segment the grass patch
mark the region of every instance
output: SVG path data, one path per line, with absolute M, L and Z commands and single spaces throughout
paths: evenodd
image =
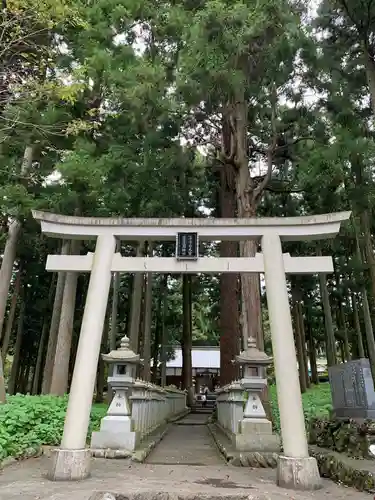
M 312 417 L 328 415 L 329 411 L 332 407 L 332 401 L 330 387 L 329 383 L 322 383 L 317 386 L 312 386 L 306 393 L 302 394 L 302 399 L 306 426 Z M 274 417 L 274 426 L 276 431 L 280 433 L 280 417 L 277 399 L 276 385 L 272 385 L 270 388 L 270 394 L 273 417 Z

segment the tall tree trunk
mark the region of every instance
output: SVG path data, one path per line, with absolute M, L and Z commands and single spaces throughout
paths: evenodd
M 183 305 L 183 322 L 181 346 L 182 347 L 183 381 L 182 379 L 183 389 L 187 389 L 188 403 L 191 407 L 193 403 L 192 396 L 192 325 L 192 318 L 191 287 L 191 275 L 184 274 L 182 279 Z
M 146 274 L 142 274 L 141 294 L 140 315 L 139 328 L 136 348 L 135 352 L 139 353 L 143 353 L 144 332 L 145 314 L 145 297 L 146 289 L 145 291 L 146 285 Z M 137 376 L 143 376 L 143 368 L 138 364 L 137 371 Z
M 14 394 L 22 393 L 22 389 L 23 383 L 25 376 L 25 374 L 27 367 L 26 363 L 23 358 L 24 358 L 22 351 L 21 350 L 20 357 L 20 361 L 17 368 L 15 376 L 15 385 L 13 393 Z
M 367 46 L 363 42 L 363 49 L 364 63 L 366 71 L 366 75 L 371 99 L 370 99 L 372 110 L 375 117 L 375 66 L 373 58 L 373 54 L 370 54 Z
M 350 361 L 351 357 L 349 343 L 348 332 L 346 323 L 345 312 L 342 303 L 338 304 L 339 310 L 339 316 L 342 329 L 343 333 L 343 346 L 345 358 L 346 361 Z
M 305 379 L 306 388 L 308 389 L 310 386 L 310 379 L 308 367 L 308 355 L 306 347 L 306 339 L 304 321 L 303 308 L 302 301 L 297 304 L 298 306 L 299 329 L 300 333 L 302 346 L 303 347 L 302 352 L 303 357 L 304 361 Z
M 105 373 L 105 363 L 100 354 L 98 362 L 98 367 L 96 383 L 96 390 L 95 403 L 102 403 L 104 400 Z M 107 312 L 105 320 L 101 345 L 101 353 L 107 353 L 108 348 L 109 332 L 109 315 L 108 313 L 109 309 L 107 306 Z
M 252 183 L 248 164 L 247 147 L 247 120 L 248 108 L 246 100 L 244 87 L 240 85 L 237 91 L 235 110 L 236 132 L 236 150 L 237 170 L 236 181 L 237 213 L 239 218 L 250 218 L 256 216 L 256 208 L 255 201 L 252 197 Z M 241 274 L 241 320 L 242 326 L 243 346 L 246 347 L 248 336 L 257 339 L 257 345 L 260 349 L 263 342 L 260 303 L 259 282 L 257 274 L 251 273 Z M 257 243 L 251 239 L 240 243 L 240 254 L 244 257 L 254 257 L 257 250 Z
M 29 390 L 30 379 L 30 375 L 32 363 L 32 357 L 31 350 L 29 353 L 25 353 L 24 359 L 22 360 L 25 366 L 21 376 L 19 380 L 19 390 L 16 392 L 19 392 L 23 394 L 28 394 Z
M 6 401 L 6 391 L 5 384 L 4 367 L 2 358 L 0 355 L 0 404 L 4 404 Z
M 144 277 L 144 273 L 136 273 L 134 277 L 133 284 L 132 301 L 131 303 L 129 335 L 130 341 L 130 347 L 134 352 L 138 353 L 139 345 L 139 336 L 141 315 L 142 297 L 143 293 Z M 143 255 L 144 246 L 143 243 L 139 243 L 137 249 L 136 257 L 139 257 Z
M 316 385 L 320 384 L 319 383 L 319 379 L 317 367 L 316 349 L 315 345 L 315 341 L 312 334 L 311 329 L 310 329 L 308 338 L 309 348 L 309 355 L 311 371 L 311 382 Z
M 239 374 L 239 366 L 233 362 L 239 350 L 240 323 L 239 319 L 239 276 L 232 273 L 222 273 L 220 276 L 220 382 L 222 386 L 227 384 L 238 378 Z M 235 177 L 235 173 L 232 165 L 228 164 L 220 168 L 219 205 L 219 209 L 220 217 L 227 218 L 235 218 L 237 213 L 236 206 Z M 231 241 L 221 241 L 220 246 L 220 257 L 237 257 L 238 253 L 238 246 L 237 242 Z M 223 140 L 226 141 L 226 149 L 230 148 L 228 133 L 223 133 Z M 223 128 L 226 126 L 224 121 Z
M 111 316 L 110 340 L 110 350 L 115 350 L 117 342 L 117 336 L 118 326 L 117 328 L 118 320 L 117 318 L 118 314 L 118 303 L 119 299 L 120 279 L 120 273 L 116 272 L 117 273 L 113 273 L 113 282 L 112 280 L 113 288 Z
M 109 351 L 115 350 L 117 346 L 118 320 L 118 303 L 119 299 L 120 279 L 120 272 L 116 272 L 112 274 L 112 296 L 111 319 L 111 325 L 109 337 Z M 109 406 L 113 398 L 114 391 L 108 386 L 107 393 L 107 402 Z M 116 244 L 116 252 L 120 252 L 121 248 L 121 243 L 119 240 Z M 113 371 L 113 367 L 111 364 L 108 368 L 108 374 L 112 375 Z
M 152 381 L 151 380 L 151 339 L 152 317 L 152 310 L 153 288 L 153 273 L 147 273 L 146 278 L 144 302 L 144 313 L 143 336 L 143 348 L 142 352 L 143 362 L 143 379 L 148 382 Z M 151 258 L 153 254 L 153 246 L 152 242 L 149 242 L 148 247 L 148 253 Z
M 2 333 L 4 321 L 10 285 L 16 253 L 18 238 L 20 234 L 22 223 L 14 218 L 9 227 L 8 234 L 0 270 L 0 331 Z M 33 146 L 28 145 L 25 149 L 20 172 L 20 177 L 22 178 L 32 166 L 33 158 Z
M 359 316 L 357 298 L 353 291 L 351 297 L 353 313 L 354 324 L 354 328 L 356 332 L 358 353 L 359 358 L 365 358 L 365 354 L 364 349 L 363 340 L 360 321 Z
M 1 354 L 4 365 L 5 362 L 9 346 L 10 339 L 14 321 L 20 287 L 21 281 L 21 272 L 19 269 L 15 283 L 8 317 L 7 319 L 5 331 L 2 344 Z
M 0 331 L 2 331 L 4 322 L 7 302 L 13 269 L 14 262 L 16 258 L 16 252 L 19 235 L 21 231 L 21 223 L 15 219 L 10 224 L 0 271 Z
M 239 366 L 233 362 L 236 356 L 239 352 L 240 327 L 239 308 L 239 279 L 237 275 L 223 272 L 220 276 L 220 384 L 223 386 L 237 379 L 239 375 Z M 233 251 L 234 249 L 230 242 L 221 242 L 220 257 L 234 257 Z
M 8 235 L 3 256 L 0 272 L 0 331 L 2 333 L 7 303 L 14 262 L 16 257 L 16 250 L 19 236 L 21 229 L 21 223 L 17 220 L 13 220 L 9 228 Z M 4 375 L 3 360 L 1 355 L 0 357 L 0 403 L 4 403 L 6 400 L 6 396 Z
M 369 306 L 366 290 L 364 286 L 362 292 L 363 308 L 364 320 L 367 346 L 370 364 L 373 379 L 374 385 L 375 388 L 375 342 Z
M 57 339 L 61 314 L 66 276 L 66 272 L 59 272 L 58 275 L 56 287 L 51 322 L 49 332 L 47 350 L 45 358 L 42 388 L 42 394 L 46 394 L 50 393 L 53 368 L 56 350 Z M 69 251 L 70 244 L 69 240 L 63 240 L 61 250 L 61 255 L 66 255 Z
M 299 377 L 301 393 L 306 393 L 306 382 L 305 362 L 303 352 L 303 348 L 300 329 L 299 311 L 297 298 L 296 295 L 294 285 L 292 289 L 292 300 L 293 304 L 292 307 L 294 323 L 294 332 L 296 348 L 298 364 Z
M 75 311 L 78 272 L 67 272 L 65 281 L 59 327 L 57 339 L 55 356 L 52 374 L 50 394 L 61 396 L 67 393 L 69 380 L 69 363 L 71 351 L 73 328 L 74 315 Z M 71 246 L 71 255 L 75 255 L 79 252 L 80 242 L 72 239 Z
M 355 220 L 353 220 L 353 225 L 355 232 L 357 245 L 360 250 L 360 261 L 366 261 L 368 266 L 371 290 L 371 302 L 374 308 L 375 306 L 375 258 L 373 248 L 371 232 L 370 217 L 368 209 L 369 199 L 368 201 L 368 195 L 365 199 L 361 200 L 361 203 L 353 203 L 353 211 L 359 215 L 359 226 L 358 226 Z M 366 178 L 363 161 L 363 159 L 359 153 L 352 153 L 351 158 L 352 179 L 358 189 L 362 189 L 369 179 Z M 372 106 L 374 106 L 375 104 L 373 100 L 374 66 L 373 62 L 371 62 L 371 68 L 367 66 L 366 69 L 368 78 L 370 76 L 369 86 L 372 97 Z M 359 242 L 359 227 L 364 235 Z M 366 59 L 366 65 L 368 62 Z
M 163 289 L 164 284 L 164 280 L 162 276 L 160 284 L 157 309 L 156 313 L 156 322 L 155 329 L 154 340 L 152 344 L 152 352 L 153 366 L 152 375 L 151 379 L 154 384 L 158 384 L 159 374 L 159 348 L 162 338 L 163 307 L 163 301 L 165 293 Z
M 293 277 L 291 281 L 292 285 L 292 304 L 294 324 L 295 339 L 296 345 L 298 364 L 301 392 L 304 393 L 309 386 L 308 362 L 307 357 L 303 315 L 302 300 L 302 292 L 299 277 Z
M 42 333 L 40 338 L 35 366 L 33 377 L 32 387 L 31 390 L 32 394 L 38 394 L 39 392 L 43 358 L 47 336 L 49 324 L 49 319 L 51 311 L 52 305 L 52 301 L 55 288 L 55 276 L 52 275 L 48 296 L 42 329 Z
M 367 291 L 365 285 L 361 285 L 361 290 L 363 305 L 363 310 L 365 329 L 367 347 L 369 359 L 374 385 L 375 388 L 375 341 L 374 337 L 369 304 L 368 300 Z M 358 235 L 356 232 L 356 251 L 357 257 L 359 262 L 363 262 L 363 257 L 359 241 Z M 363 277 L 363 273 L 361 273 L 361 282 Z M 364 252 L 366 255 L 366 248 Z
M 163 311 L 162 312 L 162 328 L 161 351 L 161 385 L 163 388 L 166 384 L 167 347 L 168 339 L 168 331 L 166 327 L 166 321 L 168 310 L 168 276 L 166 273 L 163 277 L 161 294 L 162 294 Z
M 319 275 L 320 289 L 323 307 L 325 326 L 326 343 L 327 365 L 329 366 L 333 366 L 337 364 L 336 349 L 335 337 L 334 332 L 331 309 L 328 292 L 326 275 L 321 273 Z M 318 255 L 322 255 L 320 251 L 318 251 Z
M 245 86 L 239 85 L 235 101 L 236 143 L 235 148 L 236 152 L 237 170 L 236 181 L 237 215 L 241 218 L 251 218 L 256 216 L 257 199 L 254 193 L 254 187 L 250 174 L 248 158 L 247 128 L 248 124 L 248 107 L 245 95 Z M 259 278 L 257 273 L 247 273 L 241 275 L 241 303 L 243 347 L 247 347 L 247 338 L 251 337 L 257 340 L 257 346 L 260 350 L 264 350 L 264 344 L 262 324 Z M 254 257 L 257 250 L 257 242 L 253 240 L 247 240 L 240 243 L 240 251 L 241 257 Z
M 346 360 L 346 355 L 345 350 L 344 343 L 342 340 L 339 342 L 340 352 L 342 363 L 344 363 L 348 360 Z
M 19 371 L 21 350 L 23 337 L 24 323 L 25 312 L 26 304 L 26 295 L 21 302 L 18 320 L 16 339 L 14 350 L 14 354 L 8 386 L 8 391 L 10 395 L 14 395 L 17 384 L 17 380 Z
M 344 355 L 345 360 L 348 361 L 351 359 L 350 352 L 348 333 L 344 308 L 342 302 L 341 296 L 337 301 L 337 310 L 336 308 L 337 314 L 336 316 L 337 320 L 337 324 L 341 330 L 343 343 L 342 347 Z M 336 287 L 339 291 L 341 288 L 341 279 L 339 271 L 335 264 L 335 275 Z
M 159 367 L 160 353 L 160 345 L 161 333 L 162 307 L 160 307 L 157 312 L 157 316 L 155 330 L 154 335 L 154 340 L 152 344 L 151 354 L 152 360 L 151 382 L 158 385 L 159 381 L 160 365 Z
M 306 318 L 307 334 L 309 350 L 309 354 L 311 373 L 311 379 L 312 383 L 316 385 L 319 384 L 319 380 L 317 367 L 316 344 L 313 333 L 313 330 L 311 318 L 311 302 L 309 298 L 307 298 L 306 309 Z
M 231 163 L 235 169 L 235 184 L 237 203 L 237 217 L 242 218 L 255 217 L 258 204 L 264 191 L 272 176 L 273 159 L 277 138 L 275 117 L 276 93 L 272 92 L 272 111 L 271 115 L 272 135 L 272 142 L 267 151 L 267 173 L 259 183 L 255 183 L 250 174 L 248 153 L 249 149 L 248 136 L 248 101 L 246 97 L 247 81 L 238 81 L 234 95 L 223 111 L 223 135 L 221 156 L 224 164 Z M 241 274 L 241 319 L 243 346 L 246 347 L 248 337 L 256 339 L 257 347 L 263 351 L 264 347 L 260 294 L 260 283 L 259 276 L 253 273 Z M 254 257 L 257 250 L 257 241 L 248 240 L 240 244 L 240 257 Z M 268 393 L 266 389 L 262 395 L 262 400 L 268 417 L 271 418 Z M 247 61 L 245 69 L 241 57 L 238 61 L 238 70 L 244 75 L 248 73 Z M 224 139 L 227 135 L 230 139 Z
M 268 158 L 269 170 L 262 183 L 255 187 L 250 175 L 248 156 L 248 105 L 245 96 L 245 86 L 239 84 L 235 98 L 234 111 L 235 133 L 232 137 L 231 148 L 235 151 L 236 179 L 237 217 L 242 218 L 250 218 L 256 216 L 257 205 L 264 188 L 269 180 L 269 175 L 272 170 L 272 157 Z M 260 282 L 258 274 L 252 273 L 241 274 L 241 322 L 243 347 L 246 348 L 248 337 L 256 339 L 258 349 L 264 352 L 264 338 L 263 334 L 260 293 Z M 250 258 L 255 256 L 258 246 L 256 241 L 248 240 L 240 243 L 240 256 Z M 269 399 L 268 388 L 264 389 L 261 398 L 268 418 L 272 421 L 272 414 Z
M 22 223 L 15 218 L 10 224 L 6 243 L 3 255 L 0 271 L 0 332 L 2 332 L 4 323 L 6 308 L 14 263 L 16 256 L 16 252 L 18 240 L 21 230 Z M 25 147 L 25 148 L 20 171 L 20 177 L 23 178 L 32 165 L 33 157 L 33 146 L 29 145 Z M 2 356 L 0 356 L 0 403 L 5 402 L 6 398 Z
M 21 349 L 19 366 L 17 371 L 15 388 L 13 394 L 19 394 L 17 393 L 24 394 L 25 392 L 24 388 L 25 386 L 25 379 L 28 366 L 28 357 L 26 352 L 22 349 Z
M 43 354 L 47 337 L 49 323 L 46 317 L 43 324 L 42 332 L 39 343 L 37 356 L 34 373 L 33 377 L 32 392 L 35 395 L 39 393 L 42 363 L 43 359 Z
M 80 329 L 82 323 L 87 295 L 90 278 L 89 272 L 79 276 L 77 282 L 76 302 L 75 306 L 74 317 L 74 327 L 73 331 L 70 355 L 69 364 L 68 391 L 70 393 L 70 387 L 73 375 L 79 341 Z M 108 300 L 106 305 L 108 306 Z M 106 315 L 108 308 L 107 306 Z
M 264 344 L 262 324 L 261 307 L 260 295 L 259 276 L 255 273 L 245 273 L 240 276 L 241 288 L 241 314 L 242 338 L 243 348 L 246 348 L 248 337 L 256 338 L 258 350 L 264 351 Z M 257 250 L 257 242 L 251 240 L 240 243 L 241 256 L 246 257 L 255 257 Z
M 153 277 L 152 273 L 147 273 L 146 278 L 145 305 L 144 304 L 145 312 L 144 316 L 143 341 L 143 379 L 148 382 L 151 380 L 151 337 L 152 315 L 152 297 Z

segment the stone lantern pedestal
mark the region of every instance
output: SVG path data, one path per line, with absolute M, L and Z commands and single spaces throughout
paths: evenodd
M 113 399 L 108 409 L 107 414 L 101 421 L 100 431 L 92 432 L 91 445 L 91 449 L 110 449 L 134 451 L 138 442 L 138 435 L 134 430 L 134 424 L 131 417 L 131 409 L 129 399 L 129 392 L 134 384 L 137 365 L 140 363 L 140 356 L 135 354 L 129 347 L 129 339 L 125 336 L 121 341 L 120 348 L 102 356 L 104 361 L 113 365 L 112 376 L 108 377 L 108 384 L 115 392 Z
M 235 362 L 243 367 L 243 377 L 240 382 L 242 387 L 247 391 L 247 398 L 242 421 L 240 421 L 240 431 L 235 437 L 235 445 L 237 450 L 242 451 L 251 451 L 278 452 L 280 449 L 280 438 L 272 432 L 272 423 L 267 418 L 260 396 L 262 391 L 267 386 L 267 379 L 263 377 L 264 369 L 272 362 L 272 358 L 268 357 L 265 353 L 260 351 L 256 346 L 255 339 L 249 338 L 247 348 L 236 357 Z

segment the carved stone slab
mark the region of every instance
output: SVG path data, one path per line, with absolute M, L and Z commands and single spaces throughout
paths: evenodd
M 338 418 L 351 418 L 366 419 L 368 418 L 375 419 L 375 393 L 369 360 L 365 358 L 361 359 L 355 360 L 337 365 L 329 368 L 328 370 L 331 389 L 334 415 Z

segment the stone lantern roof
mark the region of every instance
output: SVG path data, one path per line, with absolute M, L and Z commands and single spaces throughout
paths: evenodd
M 135 354 L 129 347 L 130 342 L 128 337 L 124 336 L 120 342 L 120 346 L 117 350 L 113 350 L 108 354 L 102 354 L 102 359 L 106 362 L 110 363 L 129 362 L 127 363 L 137 364 L 141 363 L 140 356 L 139 354 Z
M 237 355 L 235 359 L 236 363 L 241 365 L 266 366 L 270 365 L 272 362 L 272 358 L 268 356 L 265 352 L 260 351 L 256 346 L 256 342 L 254 338 L 250 337 L 247 340 L 247 349 L 243 351 L 238 355 Z

